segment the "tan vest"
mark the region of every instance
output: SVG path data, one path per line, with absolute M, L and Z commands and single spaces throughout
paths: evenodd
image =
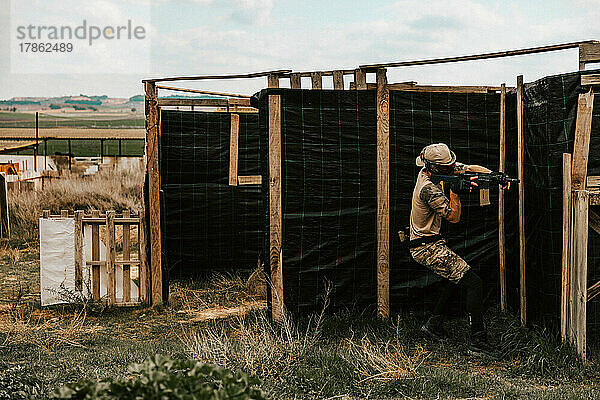
M 426 184 L 434 185 L 423 168 L 419 173 L 417 179 L 412 196 L 412 203 L 410 219 L 410 240 L 417 239 L 426 236 L 430 236 L 439 234 L 441 226 L 442 217 L 440 212 L 435 210 L 444 209 L 450 201 L 444 196 L 439 198 L 431 205 L 424 202 L 420 197 L 421 191 Z M 437 187 L 441 189 L 438 184 Z

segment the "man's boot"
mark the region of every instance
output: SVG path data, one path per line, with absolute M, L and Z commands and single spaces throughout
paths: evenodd
M 471 331 L 471 335 L 470 340 L 468 347 L 468 351 L 471 355 L 479 357 L 491 358 L 495 359 L 498 358 L 499 354 L 489 342 L 488 340 L 486 331 L 482 328 Z
M 432 315 L 427 321 L 426 323 L 422 325 L 420 329 L 425 335 L 434 340 L 438 342 L 443 343 L 447 341 L 447 337 L 443 329 L 443 325 L 444 319 L 443 315 Z

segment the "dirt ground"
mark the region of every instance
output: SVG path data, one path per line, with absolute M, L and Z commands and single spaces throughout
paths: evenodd
M 409 315 L 396 315 L 389 322 L 357 310 L 315 315 L 275 326 L 268 320 L 265 297 L 265 284 L 255 275 L 250 279 L 243 275 L 214 276 L 202 282 L 171 283 L 169 304 L 159 308 L 131 308 L 107 309 L 100 305 L 39 307 L 39 262 L 37 249 L 15 250 L 4 247 L 0 254 L 0 398 L 44 398 L 59 386 L 84 378 L 127 377 L 127 365 L 159 353 L 175 357 L 192 358 L 246 372 L 263 379 L 262 388 L 270 398 L 282 399 L 443 398 L 520 398 L 527 399 L 600 398 L 600 375 L 593 347 L 588 365 L 581 364 L 571 349 L 546 332 L 525 330 L 514 317 L 489 309 L 486 318 L 493 341 L 504 354 L 497 360 L 478 359 L 467 355 L 464 343 L 467 326 L 464 318 L 451 321 L 445 326 L 451 337 L 449 344 L 441 345 L 427 341 L 419 333 L 420 318 Z

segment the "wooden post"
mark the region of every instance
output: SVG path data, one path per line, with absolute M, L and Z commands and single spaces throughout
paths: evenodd
M 83 274 L 82 270 L 83 266 L 83 210 L 75 210 L 74 214 L 75 220 L 75 235 L 74 239 L 75 253 L 75 290 L 81 292 L 83 291 Z
M 149 177 L 149 190 L 148 194 L 149 204 L 150 244 L 150 260 L 151 280 L 152 284 L 151 291 L 152 305 L 162 305 L 163 299 L 162 260 L 160 214 L 160 186 L 159 163 L 158 110 L 157 89 L 154 82 L 145 82 L 146 98 L 146 127 L 147 149 L 147 169 Z
M 68 210 L 61 210 L 61 218 L 68 218 Z
M 269 74 L 267 79 L 269 88 L 278 88 L 279 86 L 279 75 L 275 74 Z
M 5 238 L 10 238 L 10 223 L 9 218 L 8 195 L 8 186 L 5 177 L 2 175 L 0 175 L 0 233 L 0 237 Z
M 106 212 L 106 256 L 107 278 L 107 295 L 108 305 L 116 305 L 116 287 L 115 264 L 115 227 L 114 223 L 115 213 L 113 209 Z
M 572 163 L 572 190 L 586 189 L 588 159 L 593 107 L 594 94 L 591 88 L 588 93 L 579 95 L 578 102 L 576 122 Z
M 311 75 L 312 89 L 322 89 L 322 73 L 320 72 L 312 72 Z
M 589 193 L 586 189 L 587 179 L 587 173 L 594 95 L 592 89 L 587 93 L 579 95 L 578 102 L 572 162 L 571 187 L 573 191 L 572 197 L 573 207 L 573 221 L 571 243 L 571 260 L 569 293 L 570 305 L 568 327 L 568 335 L 581 357 L 585 360 L 586 354 L 586 313 L 587 291 L 587 251 L 588 233 Z
M 269 176 L 270 216 L 270 259 L 271 281 L 272 316 L 274 321 L 282 321 L 284 314 L 282 271 L 282 211 L 281 156 L 282 156 L 281 143 L 281 100 L 279 95 L 269 95 Z
M 585 69 L 585 61 L 584 50 L 584 46 L 580 45 L 579 46 L 578 48 L 579 52 L 579 61 L 578 66 L 579 64 L 579 71 L 584 71 Z
M 152 287 L 149 281 L 151 275 L 148 273 L 147 256 L 146 249 L 147 244 L 145 214 L 143 207 L 139 214 L 138 237 L 138 247 L 140 264 L 139 265 L 139 301 L 145 304 L 151 304 L 151 299 L 147 289 Z
M 569 325 L 570 295 L 571 245 L 572 229 L 571 231 L 572 211 L 571 170 L 571 154 L 567 153 L 563 153 L 563 215 L 562 224 L 563 228 L 562 241 L 562 263 L 561 286 L 561 336 L 564 341 L 568 338 Z
M 238 152 L 239 130 L 239 114 L 230 114 L 230 154 L 229 177 L 229 185 L 233 186 L 237 186 L 238 174 Z
M 130 264 L 123 264 L 123 302 L 131 302 L 131 283 Z M 130 251 L 131 247 L 130 234 L 130 223 L 123 223 L 123 261 L 127 261 L 130 260 Z M 130 210 L 123 210 L 123 218 L 130 218 Z
M 499 279 L 500 283 L 500 309 L 505 312 L 506 308 L 506 286 L 505 241 L 505 225 L 504 212 L 505 196 L 504 189 L 499 189 L 498 218 L 499 225 L 498 230 L 499 238 L 499 269 L 500 275 Z M 505 172 L 506 137 L 505 133 L 506 131 L 506 86 L 503 82 L 501 86 L 500 103 L 500 128 L 499 165 L 499 172 Z
M 99 224 L 92 224 L 91 227 L 92 237 L 91 235 L 92 245 L 92 261 L 98 262 L 100 259 L 100 247 L 99 228 Z M 100 301 L 100 266 L 101 265 L 97 264 L 92 266 L 92 292 L 94 301 Z M 92 218 L 99 218 L 99 210 L 92 210 Z
M 355 87 L 358 90 L 363 90 L 367 89 L 366 77 L 366 73 L 364 69 L 357 68 L 354 73 L 354 77 Z
M 42 217 L 46 219 L 50 218 L 50 210 L 43 210 Z
M 524 206 L 524 117 L 523 92 L 523 75 L 517 76 L 517 118 L 518 152 L 518 179 L 520 180 L 519 187 L 519 248 L 520 270 L 520 310 L 521 324 L 526 325 L 526 290 L 525 267 L 525 229 Z
M 572 273 L 571 278 L 573 282 L 572 288 L 574 289 L 573 298 L 574 300 L 573 325 L 571 326 L 573 341 L 579 355 L 585 360 L 586 356 L 586 314 L 587 292 L 587 260 L 588 238 L 588 222 L 589 192 L 586 190 L 575 190 L 573 193 L 573 260 Z
M 377 70 L 376 74 L 377 84 L 377 261 L 378 293 L 378 312 L 380 317 L 388 318 L 390 313 L 389 296 L 389 183 L 389 90 L 387 87 L 387 82 L 386 69 L 382 68 Z
M 301 89 L 301 78 L 300 74 L 296 73 L 292 73 L 291 75 L 290 73 L 290 87 L 293 89 Z
M 334 70 L 333 73 L 333 86 L 335 90 L 344 90 L 344 78 L 343 71 L 338 70 Z

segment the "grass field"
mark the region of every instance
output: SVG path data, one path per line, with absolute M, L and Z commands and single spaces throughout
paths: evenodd
M 56 212 L 62 208 L 134 208 L 140 205 L 141 174 L 135 173 L 101 174 L 91 181 L 58 181 L 43 192 L 13 197 L 9 202 L 16 235 L 13 241 L 0 243 L 0 399 L 44 398 L 57 387 L 83 378 L 128 377 L 127 365 L 157 354 L 194 359 L 249 373 L 262 379 L 261 388 L 274 399 L 600 399 L 599 346 L 591 337 L 588 364 L 582 364 L 569 346 L 563 345 L 555 335 L 538 329 L 521 328 L 517 317 L 494 309 L 487 310 L 486 318 L 492 341 L 503 354 L 499 360 L 478 359 L 467 354 L 464 338 L 468 330 L 466 319 L 462 317 L 448 322 L 445 327 L 451 337 L 450 343 L 442 345 L 426 340 L 418 333 L 422 318 L 408 313 L 395 315 L 385 322 L 370 313 L 352 309 L 287 319 L 281 324 L 271 324 L 266 308 L 266 286 L 258 274 L 215 275 L 202 281 L 170 282 L 170 304 L 157 308 L 106 309 L 100 304 L 40 308 L 39 303 L 39 262 L 35 226 L 41 209 L 48 208 Z
M 58 113 L 46 114 L 48 113 L 39 113 L 39 128 L 113 128 L 117 129 L 128 128 L 143 128 L 145 124 L 144 116 L 139 114 L 109 113 L 73 113 L 61 115 Z M 0 128 L 35 128 L 35 113 L 13 112 L 0 111 Z

